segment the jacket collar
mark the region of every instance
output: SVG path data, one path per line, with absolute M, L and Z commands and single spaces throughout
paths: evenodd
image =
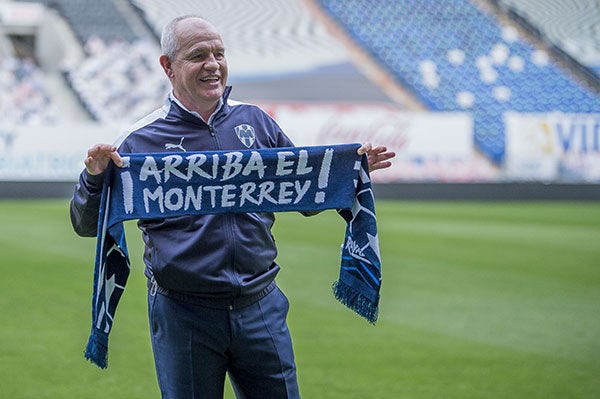
M 170 92 L 165 101 L 170 110 L 169 113 L 176 112 L 177 116 L 182 119 L 194 123 L 201 122 L 209 126 L 214 120 L 222 115 L 228 113 L 230 107 L 228 104 L 228 98 L 232 89 L 231 85 L 226 87 L 223 94 L 219 101 L 219 104 L 207 122 L 196 112 L 190 110 L 175 97 L 172 90 Z

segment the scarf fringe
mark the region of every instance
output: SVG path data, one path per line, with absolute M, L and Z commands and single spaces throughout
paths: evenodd
M 102 369 L 106 369 L 108 365 L 108 346 L 104 344 L 99 340 L 93 331 L 89 338 L 87 346 L 85 352 L 85 358 Z
M 334 295 L 336 299 L 359 315 L 363 317 L 372 324 L 374 325 L 378 317 L 378 306 L 354 288 L 346 284 L 343 281 L 339 280 L 332 285 Z

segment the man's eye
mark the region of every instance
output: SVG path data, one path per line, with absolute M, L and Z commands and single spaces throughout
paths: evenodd
M 206 58 L 207 54 L 203 52 L 196 52 L 198 53 L 193 53 L 189 54 L 188 59 L 193 60 L 201 60 L 205 58 Z

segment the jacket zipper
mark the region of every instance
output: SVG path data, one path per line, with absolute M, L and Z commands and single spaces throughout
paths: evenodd
M 225 224 L 224 228 L 229 239 L 231 254 L 231 263 L 232 267 L 231 271 L 232 275 L 231 283 L 234 285 L 235 289 L 234 295 L 238 295 L 241 289 L 241 284 L 238 273 L 235 267 L 236 237 L 234 233 L 233 223 L 232 218 L 230 214 L 225 214 L 224 220 Z M 215 140 L 216 146 L 218 150 L 222 150 L 219 140 L 215 133 L 215 130 L 212 124 L 207 124 L 211 136 Z

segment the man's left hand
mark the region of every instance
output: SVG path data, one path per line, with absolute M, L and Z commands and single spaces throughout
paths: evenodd
M 371 143 L 365 143 L 356 151 L 360 155 L 367 154 L 369 167 L 369 172 L 372 172 L 376 170 L 390 167 L 393 164 L 388 160 L 396 156 L 395 152 L 390 151 L 389 152 L 385 146 L 378 146 L 373 148 Z

